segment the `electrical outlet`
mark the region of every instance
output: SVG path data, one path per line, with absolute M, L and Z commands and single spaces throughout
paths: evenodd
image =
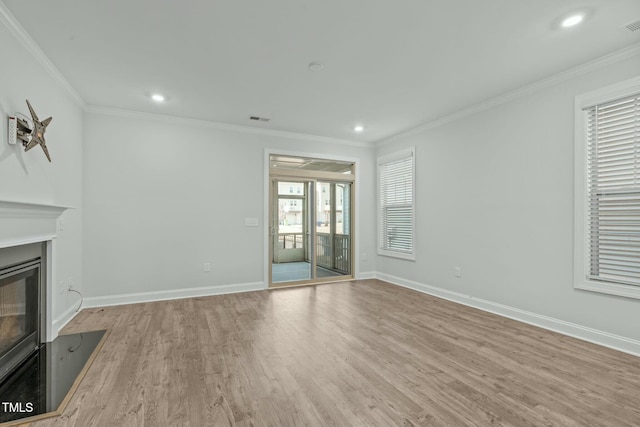
M 461 267 L 454 267 L 454 273 L 455 277 L 460 278 L 462 277 L 462 271 Z
M 73 277 L 70 277 L 68 280 L 68 291 L 72 291 L 74 286 L 74 282 Z
M 361 256 L 361 261 L 367 261 L 367 255 L 366 253 L 362 253 Z
M 210 272 L 211 270 L 211 264 L 209 262 L 205 262 L 207 263 L 204 263 L 204 272 Z
M 60 295 L 64 294 L 64 293 L 67 288 L 67 282 L 64 280 L 63 279 L 60 283 L 60 286 L 58 292 Z

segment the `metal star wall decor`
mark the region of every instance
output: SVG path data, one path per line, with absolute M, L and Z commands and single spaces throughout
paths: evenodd
M 44 135 L 46 128 L 52 120 L 52 116 L 42 121 L 39 121 L 38 117 L 28 100 L 26 102 L 30 111 L 33 123 L 33 128 L 30 133 L 31 138 L 30 141 L 25 141 L 23 138 L 23 145 L 25 148 L 25 152 L 28 151 L 37 145 L 40 145 L 50 163 L 51 162 L 51 158 L 48 150 L 46 144 Z

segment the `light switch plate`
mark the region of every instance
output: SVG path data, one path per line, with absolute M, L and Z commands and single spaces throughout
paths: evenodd
M 245 226 L 250 227 L 258 227 L 258 218 L 245 218 Z

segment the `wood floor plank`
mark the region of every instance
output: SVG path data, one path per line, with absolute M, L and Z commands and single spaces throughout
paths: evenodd
M 640 425 L 640 358 L 375 280 L 360 281 L 84 310 L 65 328 L 64 333 L 110 328 L 110 335 L 61 417 L 33 423 L 33 427 L 136 426 L 326 426 L 537 425 Z

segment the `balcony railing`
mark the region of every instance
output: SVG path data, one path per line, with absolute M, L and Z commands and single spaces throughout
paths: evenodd
M 318 266 L 346 274 L 350 274 L 350 236 L 337 234 L 333 236 L 333 246 L 331 243 L 331 234 L 325 233 L 317 233 L 317 246 L 316 261 Z
M 279 233 L 278 236 L 278 249 L 300 249 L 304 248 L 304 237 L 302 233 Z
M 339 234 L 333 235 L 333 246 L 332 241 L 331 234 L 327 233 L 317 233 L 316 258 L 316 262 L 318 266 L 345 274 L 351 274 L 350 267 L 351 243 L 350 236 Z M 304 233 L 279 233 L 277 240 L 277 250 L 296 249 L 304 249 Z

